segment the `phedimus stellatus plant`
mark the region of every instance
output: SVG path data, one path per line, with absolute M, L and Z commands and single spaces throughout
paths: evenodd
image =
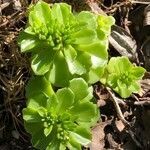
M 102 75 L 108 59 L 108 55 L 107 51 L 108 47 L 108 36 L 111 30 L 111 26 L 115 23 L 113 17 L 109 16 L 97 15 L 87 11 L 83 11 L 79 13 L 72 13 L 71 6 L 64 3 L 56 3 L 50 7 L 46 2 L 39 1 L 36 5 L 30 8 L 27 27 L 19 36 L 19 42 L 22 52 L 31 52 L 32 57 L 31 60 L 31 65 L 33 72 L 37 75 L 45 75 L 51 83 L 52 83 L 56 86 L 64 86 L 68 85 L 70 79 L 72 79 L 75 77 L 81 77 L 85 79 L 88 83 L 94 83 L 99 80 L 100 76 Z
M 41 150 L 65 150 L 67 147 L 71 150 L 81 150 L 81 145 L 86 145 L 90 143 L 91 139 L 91 131 L 90 127 L 96 124 L 99 118 L 99 112 L 96 105 L 92 102 L 93 96 L 93 92 L 92 87 L 88 87 L 87 83 L 81 78 L 76 78 L 71 80 L 68 87 L 60 89 L 55 93 L 52 88 L 50 83 L 45 77 L 41 76 L 42 77 L 35 77 L 30 80 L 26 89 L 26 96 L 28 100 L 27 108 L 24 108 L 23 113 L 23 117 L 25 121 L 25 125 L 26 129 L 32 136 L 32 140 L 33 146 Z
M 145 69 L 143 68 L 132 64 L 127 57 L 123 56 L 121 57 L 113 57 L 110 59 L 108 64 L 106 68 L 105 67 L 105 72 L 102 78 L 100 79 L 103 84 L 105 84 L 111 88 L 116 92 L 123 98 L 127 98 L 127 97 L 131 96 L 132 93 L 138 93 L 140 90 L 140 85 L 139 80 L 141 80 L 144 75 L 145 71 Z

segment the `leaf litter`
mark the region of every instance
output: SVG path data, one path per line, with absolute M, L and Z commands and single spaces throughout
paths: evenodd
M 1 99 L 0 106 L 0 144 L 0 149 L 9 150 L 9 149 L 20 150 L 27 150 L 34 149 L 30 143 L 31 136 L 25 131 L 22 116 L 22 109 L 26 106 L 25 91 L 24 93 L 25 86 L 30 76 L 31 71 L 28 60 L 28 56 L 21 54 L 16 41 L 19 33 L 26 25 L 26 16 L 27 8 L 31 2 L 36 4 L 37 0 L 1 0 L 0 3 L 0 95 Z M 93 129 L 92 136 L 93 134 L 92 142 L 89 146 L 89 149 L 94 150 L 117 149 L 124 149 L 131 150 L 135 149 L 148 150 L 150 149 L 150 129 L 149 131 L 150 121 L 150 73 L 148 72 L 144 75 L 144 79 L 140 81 L 142 88 L 139 94 L 133 94 L 129 99 L 121 99 L 118 95 L 102 86 L 99 82 L 94 85 L 95 92 L 95 96 L 97 99 L 97 103 L 100 108 L 101 114 L 101 120 Z M 114 40 L 118 45 L 114 44 L 113 39 L 110 38 L 110 45 L 109 49 L 111 56 L 126 55 L 132 58 L 132 62 L 142 66 L 149 71 L 150 58 L 149 55 L 149 9 L 148 9 L 150 2 L 142 0 L 136 0 L 132 1 L 126 0 L 83 0 L 79 2 L 75 0 L 71 1 L 67 0 L 47 0 L 48 3 L 65 2 L 71 4 L 76 11 L 87 10 L 92 11 L 95 13 L 101 13 L 115 16 L 117 28 L 123 32 L 116 30 L 113 32 L 119 37 Z M 122 44 L 122 42 L 116 39 L 120 39 L 128 44 Z

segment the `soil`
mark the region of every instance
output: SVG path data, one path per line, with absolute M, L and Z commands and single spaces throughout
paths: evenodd
M 100 150 L 150 150 L 150 71 L 150 4 L 150 0 L 69 0 L 44 0 L 49 3 L 64 2 L 72 5 L 74 11 L 86 10 L 101 14 L 101 13 L 114 16 L 116 20 L 116 26 L 112 27 L 112 33 L 109 40 L 110 43 L 109 48 L 109 52 L 110 56 L 118 56 L 123 55 L 128 56 L 133 63 L 144 67 L 147 71 L 142 81 L 140 81 L 142 89 L 139 94 L 132 94 L 132 96 L 127 99 L 122 99 L 110 89 L 106 88 L 99 82 L 93 85 L 94 89 L 94 94 L 97 99 L 97 104 L 100 108 L 101 116 L 99 123 L 92 129 L 92 143 L 83 149 Z M 27 21 L 27 15 L 28 7 L 31 3 L 35 4 L 38 0 L 0 0 L 0 150 L 33 150 L 31 142 L 31 136 L 25 130 L 22 115 L 22 109 L 26 106 L 25 87 L 30 77 L 31 70 L 29 60 L 29 55 L 21 54 L 17 42 L 18 33 L 25 28 Z M 114 35 L 118 35 L 116 39 Z

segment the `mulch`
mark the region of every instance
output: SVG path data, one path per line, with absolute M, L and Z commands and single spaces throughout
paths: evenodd
M 110 44 L 109 47 L 109 52 L 110 56 L 117 56 L 124 55 L 129 57 L 132 62 L 144 67 L 147 71 L 142 81 L 140 81 L 142 89 L 139 94 L 133 94 L 127 99 L 122 99 L 110 89 L 105 87 L 99 82 L 93 85 L 94 89 L 94 94 L 97 99 L 97 104 L 100 108 L 101 116 L 100 122 L 92 129 L 92 143 L 88 147 L 82 149 L 101 150 L 105 150 L 109 149 L 114 150 L 150 150 L 150 0 L 74 0 L 44 0 L 49 3 L 65 2 L 71 5 L 74 11 L 80 11 L 85 10 L 92 11 L 95 13 L 103 13 L 114 16 L 116 20 L 116 25 L 112 29 L 112 33 L 109 39 Z M 21 54 L 17 42 L 18 33 L 25 28 L 27 20 L 26 15 L 29 5 L 37 2 L 37 0 L 0 0 L 0 150 L 34 150 L 31 143 L 31 136 L 25 131 L 23 123 L 22 110 L 26 106 L 25 87 L 30 77 L 31 70 L 29 60 L 29 55 Z

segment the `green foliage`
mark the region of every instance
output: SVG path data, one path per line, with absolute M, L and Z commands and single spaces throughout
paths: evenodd
M 138 93 L 140 89 L 140 85 L 138 82 L 138 80 L 142 79 L 143 76 L 145 72 L 145 69 L 141 67 L 135 66 L 131 63 L 127 57 L 123 56 L 121 57 L 112 57 L 109 62 L 106 68 L 106 70 L 104 76 L 101 80 L 101 82 L 109 86 L 110 87 L 119 94 L 122 98 L 126 98 L 129 97 L 132 93 Z
M 19 38 L 19 42 L 22 52 L 31 52 L 32 56 L 31 66 L 33 70 L 36 75 L 46 75 L 50 82 L 57 86 L 64 86 L 68 85 L 70 79 L 77 77 L 82 77 L 88 81 L 89 83 L 93 83 L 99 80 L 100 77 L 103 73 L 105 65 L 106 67 L 108 56 L 107 50 L 108 46 L 108 36 L 110 33 L 110 27 L 114 24 L 114 20 L 112 17 L 99 15 L 99 16 L 87 11 L 83 11 L 78 14 L 72 14 L 70 6 L 64 3 L 55 4 L 50 8 L 48 4 L 44 2 L 39 1 L 36 5 L 32 7 L 29 13 L 29 17 L 28 24 L 27 28 L 20 34 Z
M 111 27 L 114 23 L 113 17 L 93 14 L 92 12 L 84 11 L 75 14 L 71 12 L 71 7 L 64 3 L 55 4 L 50 7 L 47 3 L 40 1 L 35 5 L 30 8 L 27 27 L 19 36 L 19 42 L 22 52 L 31 52 L 31 65 L 33 72 L 36 76 L 31 78 L 26 89 L 26 96 L 28 100 L 27 108 L 23 108 L 23 116 L 25 123 L 26 130 L 31 133 L 33 146 L 41 150 L 63 150 L 67 149 L 74 150 L 81 150 L 81 145 L 87 145 L 91 140 L 91 132 L 90 128 L 95 125 L 99 118 L 99 111 L 96 104 L 92 103 L 93 97 L 93 91 L 92 87 L 88 87 L 88 84 L 94 83 L 99 80 L 103 83 L 110 87 L 124 98 L 126 98 L 130 96 L 132 92 L 137 93 L 140 89 L 138 81 L 141 79 L 145 71 L 142 67 L 138 67 L 131 64 L 127 57 L 123 57 L 111 58 L 107 66 L 108 56 L 107 50 L 108 48 L 108 37 L 111 31 Z M 55 86 L 64 87 L 56 92 L 55 93 L 51 85 Z
M 41 150 L 65 150 L 66 148 L 78 150 L 81 150 L 81 145 L 86 145 L 90 142 L 91 138 L 90 127 L 96 123 L 99 118 L 99 112 L 96 105 L 89 101 L 93 98 L 92 91 L 92 87 L 88 87 L 87 83 L 81 78 L 76 78 L 70 81 L 69 86 L 58 90 L 56 93 L 52 90 L 51 84 L 49 82 L 45 77 L 41 76 L 42 77 L 35 77 L 30 80 L 26 89 L 26 95 L 28 99 L 28 103 L 27 108 L 23 108 L 23 117 L 25 121 L 25 126 L 27 130 L 32 136 L 32 142 L 35 147 Z

